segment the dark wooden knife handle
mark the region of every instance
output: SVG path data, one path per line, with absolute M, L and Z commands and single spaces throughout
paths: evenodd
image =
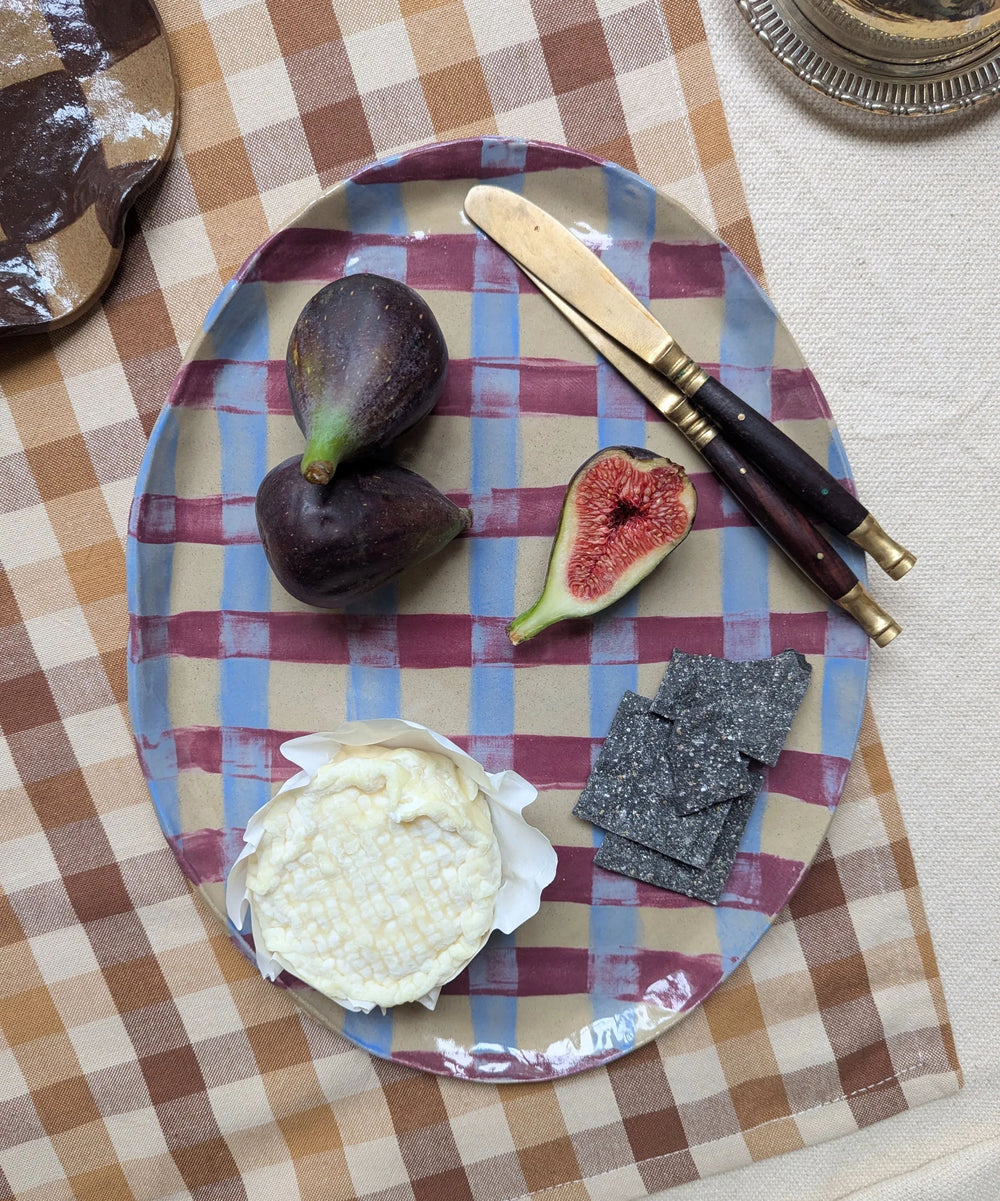
M 857 577 L 841 556 L 799 510 L 760 472 L 731 447 L 722 437 L 716 436 L 701 448 L 702 455 L 753 519 L 803 572 L 815 584 L 831 599 L 838 602 L 859 584 Z
M 771 480 L 786 489 L 817 517 L 845 536 L 851 534 L 868 516 L 868 510 L 821 465 L 765 417 L 737 396 L 716 379 L 710 377 L 690 398 L 718 430 Z

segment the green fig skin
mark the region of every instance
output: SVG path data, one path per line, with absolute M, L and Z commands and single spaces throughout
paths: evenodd
M 365 455 L 388 444 L 429 413 L 442 393 L 449 356 L 443 334 L 429 306 L 413 289 L 395 280 L 370 273 L 345 276 L 325 286 L 308 301 L 295 323 L 287 348 L 286 373 L 293 415 L 307 440 L 301 471 L 312 483 L 325 484 L 332 478 L 339 464 Z
M 457 506 L 421 476 L 389 462 L 346 463 L 329 485 L 316 486 L 302 476 L 298 456 L 286 460 L 267 473 L 256 494 L 256 519 L 265 554 L 276 579 L 291 596 L 317 608 L 339 608 L 365 596 L 439 550 L 471 525 L 472 513 Z
M 516 646 L 561 620 L 592 615 L 614 603 L 644 579 L 688 535 L 696 513 L 697 494 L 683 467 L 644 448 L 615 446 L 600 450 L 576 470 L 567 488 L 541 594 L 535 604 L 508 624 L 507 634 Z

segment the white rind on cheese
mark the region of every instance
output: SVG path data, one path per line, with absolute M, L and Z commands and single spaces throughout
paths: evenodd
M 454 977 L 479 952 L 490 932 L 501 878 L 500 854 L 485 797 L 449 757 L 420 750 L 374 746 L 344 747 L 304 787 L 277 798 L 263 819 L 264 834 L 248 864 L 247 879 L 259 938 L 302 980 L 334 998 L 344 997 L 385 1007 L 414 1000 Z

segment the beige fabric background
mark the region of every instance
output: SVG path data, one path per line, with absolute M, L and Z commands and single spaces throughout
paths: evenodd
M 864 502 L 921 557 L 904 582 L 872 578 L 873 591 L 906 628 L 895 644 L 873 656 L 870 690 L 915 856 L 966 1081 L 961 1094 L 894 1118 L 857 1135 L 673 1190 L 671 1201 L 960 1201 L 995 1201 L 1000 1195 L 1000 839 L 997 665 L 1000 661 L 1000 606 L 997 601 L 997 461 L 1000 455 L 996 400 L 1000 370 L 1000 306 L 996 295 L 1000 225 L 996 183 L 1000 137 L 1000 105 L 995 102 L 965 116 L 909 121 L 873 118 L 814 94 L 778 64 L 745 26 L 733 0 L 702 6 L 727 120 L 773 296 L 835 410 Z

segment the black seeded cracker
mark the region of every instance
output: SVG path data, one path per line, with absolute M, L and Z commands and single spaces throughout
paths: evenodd
M 667 749 L 668 762 L 673 778 L 673 799 L 678 811 L 687 814 L 746 793 L 750 786 L 750 776 L 746 759 L 740 754 L 738 740 L 726 729 L 685 716 L 675 718 Z
M 647 698 L 627 689 L 621 699 L 595 765 L 595 770 L 606 760 L 644 760 L 648 770 L 648 787 L 658 794 L 667 795 L 673 788 L 673 781 L 666 755 L 666 749 L 672 723 L 668 720 L 650 715 L 651 698 Z
M 665 755 L 671 724 L 649 714 L 649 699 L 632 692 L 625 692 L 613 724 L 573 813 L 604 829 L 699 868 L 708 863 L 729 811 L 728 801 L 686 816 L 679 812 L 671 799 L 672 783 Z
M 652 713 L 720 731 L 745 754 L 756 760 L 772 765 L 776 763 L 809 683 L 812 669 L 802 655 L 791 649 L 769 659 L 736 662 L 705 655 L 689 655 L 675 650 L 651 707 Z
M 715 905 L 721 898 L 734 863 L 741 840 L 763 781 L 762 772 L 750 772 L 752 787 L 744 796 L 733 801 L 709 862 L 699 869 L 612 833 L 607 834 L 594 859 L 595 866 Z

